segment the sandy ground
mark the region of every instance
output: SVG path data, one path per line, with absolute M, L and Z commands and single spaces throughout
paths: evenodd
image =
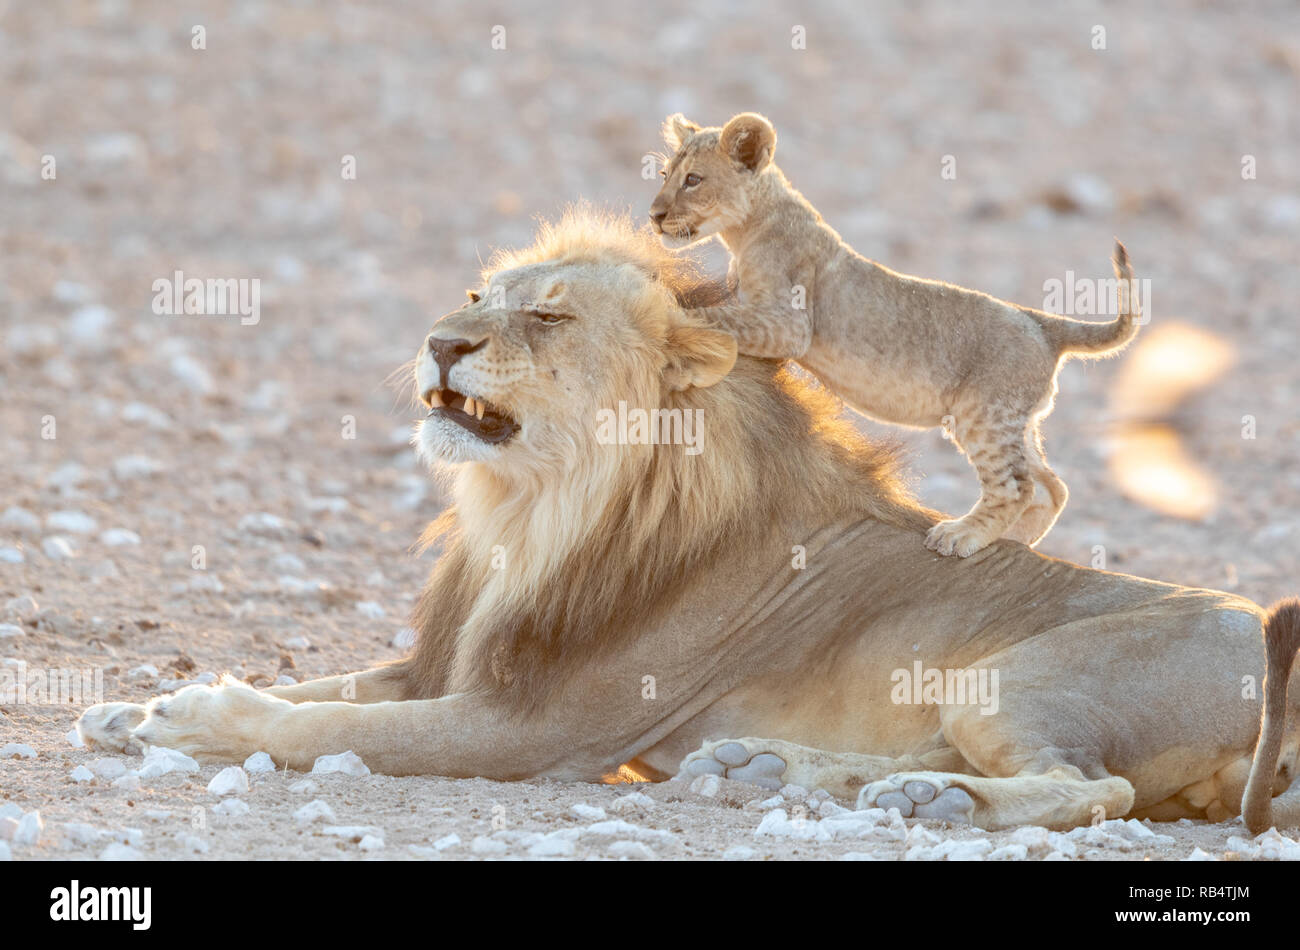
M 310 677 L 363 668 L 400 654 L 406 615 L 430 565 L 411 546 L 444 499 L 405 444 L 414 415 L 404 386 L 386 384 L 439 314 L 456 307 L 492 247 L 527 240 L 533 213 L 553 214 L 578 196 L 643 214 L 657 186 L 640 175 L 664 114 L 678 110 L 712 124 L 746 108 L 768 113 L 781 133 L 777 161 L 851 244 L 888 265 L 1042 307 L 1045 280 L 1107 276 L 1111 235 L 1121 236 L 1153 290 L 1145 344 L 1117 362 L 1068 365 L 1047 431 L 1049 457 L 1073 491 L 1067 512 L 1040 549 L 1065 559 L 1272 600 L 1300 589 L 1300 380 L 1294 369 L 1300 178 L 1297 156 L 1300 11 L 1288 0 L 1253 4 L 1250 11 L 1192 3 L 1036 5 L 812 4 L 794 20 L 777 2 L 632 5 L 459 5 L 211 3 L 203 19 L 167 3 L 0 3 L 0 510 L 0 658 L 7 669 L 100 671 L 105 698 L 144 701 L 170 680 L 228 671 L 241 678 Z M 147 779 L 135 790 L 70 775 L 97 758 L 65 740 L 80 705 L 0 705 L 0 744 L 29 744 L 36 756 L 0 760 L 0 808 L 43 816 L 40 840 L 10 847 L 17 860 L 132 854 L 165 858 L 601 856 L 731 857 L 944 856 L 927 837 L 1014 845 L 1018 838 L 881 820 L 825 841 L 831 808 L 789 794 L 786 825 L 755 789 L 730 783 L 695 791 L 671 782 L 615 804 L 628 787 L 294 774 L 254 775 L 244 816 L 221 814 L 206 786 L 217 768 Z M 1072 840 L 1079 859 L 1254 855 L 1259 846 L 1229 845 L 1241 824 L 1174 823 L 1122 847 L 1131 826 Z M 152 283 L 179 270 L 188 276 L 261 279 L 261 318 L 155 314 Z M 976 497 L 973 473 L 938 433 L 893 433 L 911 450 L 918 494 L 935 507 L 963 511 Z M 1163 448 L 1153 456 L 1120 425 L 1134 415 L 1160 427 Z M 1070 846 L 1025 833 L 1025 856 L 1069 855 Z M 319 798 L 336 816 L 303 825 L 293 812 Z M 193 26 L 204 26 L 206 50 L 192 49 Z

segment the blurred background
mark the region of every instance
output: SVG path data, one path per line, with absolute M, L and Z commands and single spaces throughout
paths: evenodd
M 716 126 L 744 109 L 768 114 L 780 134 L 776 162 L 857 251 L 898 270 L 953 282 L 1042 308 L 1048 280 L 1109 278 L 1112 237 L 1121 237 L 1150 288 L 1149 323 L 1123 358 L 1064 368 L 1058 407 L 1045 426 L 1049 460 L 1072 488 L 1069 506 L 1041 550 L 1077 562 L 1270 599 L 1300 589 L 1300 382 L 1296 369 L 1300 210 L 1300 8 L 1291 0 L 1230 4 L 827 2 L 790 6 L 776 2 L 514 3 L 0 2 L 0 549 L 0 592 L 9 618 L 49 633 L 29 659 L 54 662 L 58 653 L 189 652 L 203 669 L 229 666 L 233 650 L 248 677 L 331 673 L 402 649 L 404 614 L 427 569 L 408 549 L 444 501 L 405 445 L 414 418 L 405 386 L 385 384 L 441 314 L 458 307 L 494 247 L 528 242 L 536 215 L 553 216 L 579 197 L 644 216 L 659 181 L 642 175 L 668 112 Z M 154 314 L 152 282 L 180 270 L 188 277 L 261 279 L 261 318 Z M 862 424 L 906 444 L 918 493 L 928 504 L 960 514 L 976 499 L 975 474 L 938 432 L 910 433 Z

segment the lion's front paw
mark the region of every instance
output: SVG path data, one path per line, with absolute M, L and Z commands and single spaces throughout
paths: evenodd
M 77 731 L 88 748 L 137 754 L 142 751 L 139 744 L 132 736 L 132 731 L 145 719 L 146 706 L 126 702 L 99 703 L 85 710 L 76 724 Z
M 764 748 L 763 740 L 751 739 L 728 739 L 709 742 L 683 760 L 679 773 L 691 776 L 713 774 L 775 790 L 786 784 L 781 780 L 788 764 L 783 758 Z
M 240 760 L 263 748 L 262 738 L 270 721 L 281 707 L 289 708 L 291 704 L 259 692 L 229 677 L 212 686 L 189 686 L 172 695 L 156 698 L 144 707 L 144 720 L 131 734 L 133 739 L 144 745 L 156 745 L 186 753 L 202 761 L 221 761 Z
M 960 557 L 967 557 L 988 546 L 995 538 L 987 536 L 987 532 L 958 519 L 939 522 L 931 528 L 926 537 L 925 544 L 927 548 L 945 556 L 956 555 Z
M 897 773 L 865 786 L 859 794 L 857 805 L 859 810 L 875 807 L 884 809 L 898 808 L 903 817 L 945 820 L 954 823 L 973 824 L 975 803 L 971 795 L 965 790 L 953 784 L 942 773 L 919 772 L 915 773 Z

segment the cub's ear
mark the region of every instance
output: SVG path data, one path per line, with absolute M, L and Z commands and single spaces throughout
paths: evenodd
M 728 332 L 702 327 L 678 326 L 669 331 L 666 343 L 667 363 L 662 375 L 671 390 L 679 391 L 694 387 L 702 388 L 714 385 L 727 375 L 734 365 L 738 352 L 736 339 Z
M 679 112 L 668 117 L 663 124 L 662 133 L 666 144 L 675 152 L 680 149 L 683 142 L 692 135 L 699 131 L 701 127 L 695 123 L 688 120 Z
M 764 117 L 755 113 L 742 113 L 732 118 L 723 128 L 719 143 L 721 150 L 735 161 L 754 172 L 760 171 L 773 159 L 776 142 L 776 133 L 771 123 Z

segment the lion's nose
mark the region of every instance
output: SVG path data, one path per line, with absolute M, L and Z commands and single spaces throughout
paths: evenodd
M 429 350 L 439 367 L 442 383 L 446 385 L 447 375 L 451 367 L 464 356 L 480 349 L 487 343 L 486 339 L 473 343 L 465 338 L 449 339 L 443 339 L 431 334 L 427 339 L 427 345 Z

